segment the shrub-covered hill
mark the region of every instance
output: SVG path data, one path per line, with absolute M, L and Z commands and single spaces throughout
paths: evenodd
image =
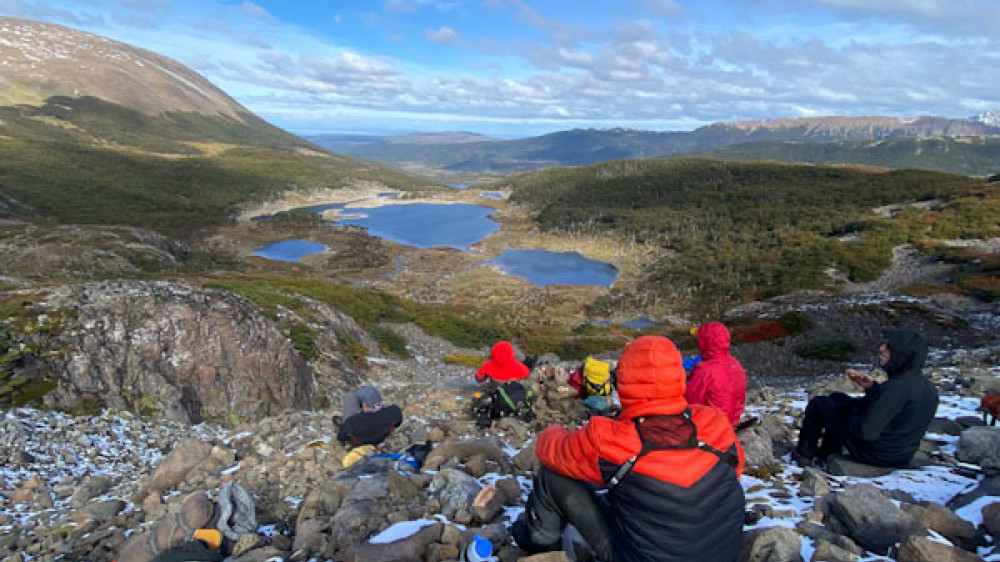
M 668 250 L 667 257 L 649 265 L 644 286 L 638 291 L 681 299 L 702 313 L 716 314 L 731 304 L 805 288 L 823 288 L 835 284 L 834 270 L 854 281 L 872 281 L 891 263 L 893 246 L 933 238 L 983 238 L 997 235 L 1000 221 L 1000 188 L 977 179 L 932 172 L 907 170 L 887 172 L 840 167 L 694 159 L 617 161 L 583 168 L 553 169 L 516 176 L 507 182 L 514 188 L 511 200 L 533 208 L 542 229 L 604 232 L 625 242 L 636 239 L 656 242 Z M 892 213 L 877 213 L 874 209 L 893 204 L 904 204 Z
M 417 179 L 380 167 L 329 153 L 248 113 L 238 120 L 223 116 L 174 112 L 153 116 L 93 98 L 52 98 L 43 107 L 0 107 L 0 217 L 26 218 L 64 223 L 120 224 L 159 229 L 178 234 L 227 221 L 238 206 L 292 189 L 336 188 L 358 181 L 378 181 L 397 189 L 411 189 L 421 184 Z

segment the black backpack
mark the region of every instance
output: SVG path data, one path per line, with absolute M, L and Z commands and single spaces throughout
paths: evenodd
M 534 392 L 516 381 L 510 381 L 496 386 L 493 392 L 489 415 L 490 419 L 498 419 L 504 417 L 517 417 L 522 420 L 529 421 L 534 419 L 532 405 L 534 398 Z

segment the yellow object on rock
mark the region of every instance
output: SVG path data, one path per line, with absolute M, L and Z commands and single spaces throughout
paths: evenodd
M 584 394 L 588 396 L 606 396 L 612 391 L 610 381 L 611 375 L 610 371 L 611 367 L 610 363 L 587 357 L 585 361 L 583 370 L 584 388 Z
M 375 445 L 361 445 L 350 450 L 347 455 L 342 459 L 342 468 L 349 468 L 364 458 L 373 455 L 376 451 Z
M 210 548 L 213 550 L 218 550 L 221 545 L 221 532 L 217 529 L 198 529 L 194 532 L 193 539 L 202 541 Z

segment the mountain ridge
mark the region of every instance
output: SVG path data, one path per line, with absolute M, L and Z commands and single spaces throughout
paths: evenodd
M 618 159 L 669 157 L 698 154 L 731 146 L 759 142 L 796 142 L 820 145 L 851 142 L 855 143 L 933 139 L 959 140 L 1000 138 L 1000 128 L 973 121 L 938 117 L 814 117 L 810 118 L 715 123 L 690 131 L 661 132 L 619 128 L 601 129 L 575 129 L 522 139 L 442 145 L 398 142 L 329 143 L 320 137 L 309 137 L 313 142 L 332 150 L 394 166 L 436 174 L 510 174 L 557 166 L 582 166 Z M 909 158 L 897 165 L 892 159 L 881 162 L 886 167 L 914 167 L 938 171 L 984 175 L 993 173 L 988 154 L 985 163 L 968 164 L 959 156 L 927 163 Z M 859 163 L 885 157 L 859 157 Z M 778 160 L 791 160 L 780 156 L 769 156 Z
M 0 91 L 0 105 L 40 105 L 53 96 L 79 97 L 81 93 L 150 115 L 158 115 L 170 111 L 193 112 L 208 115 L 221 115 L 239 121 L 248 110 L 199 74 L 174 60 L 150 51 L 59 25 L 0 16 L 0 62 L 7 87 Z

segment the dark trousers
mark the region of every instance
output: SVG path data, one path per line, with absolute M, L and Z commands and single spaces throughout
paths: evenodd
M 543 466 L 535 477 L 533 490 L 529 496 L 525 514 L 532 541 L 540 545 L 552 545 L 558 543 L 566 526 L 571 523 L 586 540 L 598 559 L 607 562 L 612 560 L 610 515 L 608 503 L 594 493 L 599 489 L 596 485 L 563 476 Z
M 796 450 L 800 456 L 825 458 L 830 455 L 840 453 L 847 444 L 849 420 L 857 400 L 841 392 L 836 392 L 829 395 L 815 397 L 810 400 L 806 408 Z

